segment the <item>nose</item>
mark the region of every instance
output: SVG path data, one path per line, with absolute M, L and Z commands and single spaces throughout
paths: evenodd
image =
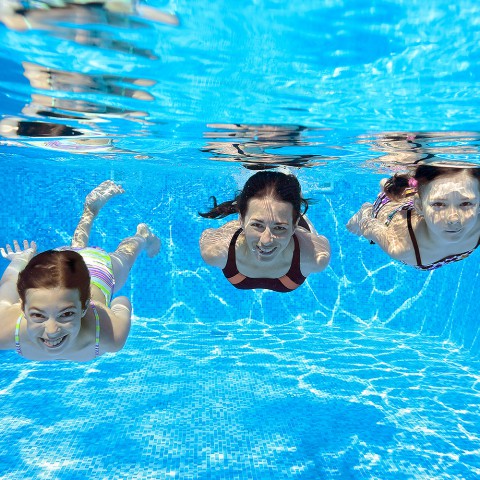
M 47 319 L 45 323 L 44 322 L 45 333 L 49 336 L 55 337 L 59 329 L 57 322 L 52 318 L 48 318 L 50 319 Z
M 261 236 L 260 239 L 261 244 L 266 245 L 270 244 L 273 240 L 273 236 L 269 228 L 267 227 L 266 227 Z
M 452 208 L 448 210 L 447 215 L 447 220 L 448 224 L 455 224 L 459 222 L 460 220 L 459 214 L 458 213 L 456 209 Z

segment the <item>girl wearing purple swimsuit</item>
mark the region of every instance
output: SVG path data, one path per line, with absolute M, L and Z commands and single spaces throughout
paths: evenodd
M 224 275 L 233 286 L 239 289 L 265 289 L 281 292 L 289 292 L 299 287 L 308 275 L 325 269 L 330 259 L 330 248 L 328 240 L 317 233 L 305 215 L 309 203 L 302 197 L 300 185 L 295 176 L 273 171 L 261 171 L 250 177 L 236 198 L 218 205 L 214 196 L 214 206 L 208 213 L 199 213 L 204 218 L 223 218 L 231 214 L 238 214 L 238 220 L 231 221 L 217 229 L 208 229 L 203 232 L 200 241 L 201 254 L 206 263 L 222 269 Z
M 419 165 L 412 174 L 396 175 L 387 180 L 382 180 L 383 191 L 379 195 L 374 204 L 366 203 L 360 209 L 350 220 L 347 225 L 349 231 L 377 243 L 390 257 L 421 270 L 432 270 L 467 257 L 480 245 L 480 168 L 458 168 L 429 165 Z

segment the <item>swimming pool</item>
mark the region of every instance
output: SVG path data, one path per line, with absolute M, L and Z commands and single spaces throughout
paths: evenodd
M 179 26 L 120 16 L 89 19 L 90 44 L 78 44 L 67 35 L 73 24 L 51 34 L 0 29 L 4 67 L 0 90 L 3 117 L 67 125 L 84 133 L 80 138 L 103 141 L 72 142 L 72 135 L 1 137 L 3 203 L 0 226 L 2 242 L 31 237 L 43 250 L 69 241 L 87 191 L 107 178 L 120 182 L 127 192 L 107 205 L 94 226 L 91 242 L 110 250 L 141 221 L 147 221 L 163 241 L 160 257 L 139 260 L 123 293 L 132 299 L 135 319 L 124 350 L 85 364 L 27 362 L 13 352 L 1 352 L 0 478 L 277 479 L 361 478 L 436 479 L 476 478 L 480 475 L 479 378 L 479 323 L 475 301 L 478 281 L 477 255 L 427 274 L 393 262 L 377 248 L 347 232 L 344 225 L 360 204 L 375 197 L 380 179 L 399 165 L 408 132 L 427 132 L 417 155 L 432 153 L 438 158 L 478 162 L 478 40 L 474 22 L 479 10 L 473 1 L 451 6 L 443 2 L 376 2 L 367 8 L 360 2 L 295 5 L 295 11 L 273 2 L 251 2 L 244 6 L 180 2 L 148 3 L 178 16 Z M 218 272 L 202 263 L 197 242 L 203 229 L 216 223 L 197 216 L 212 194 L 228 198 L 260 163 L 292 165 L 306 196 L 315 199 L 308 216 L 333 245 L 330 267 L 287 296 L 265 291 L 236 291 Z M 27 82 L 24 61 L 55 71 L 55 89 Z M 73 79 L 61 72 L 82 73 Z

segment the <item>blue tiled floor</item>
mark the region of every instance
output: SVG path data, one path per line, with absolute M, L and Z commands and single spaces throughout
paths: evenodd
M 246 324 L 231 324 L 222 334 L 205 325 L 191 323 L 182 330 L 153 320 L 137 319 L 130 339 L 122 352 L 85 365 L 27 363 L 10 353 L 2 353 L 0 459 L 3 479 L 123 478 L 128 479 L 283 479 L 356 478 L 442 479 L 475 478 L 480 474 L 480 433 L 477 362 L 439 341 L 383 329 L 344 329 L 321 326 L 308 332 L 299 321 L 272 329 Z

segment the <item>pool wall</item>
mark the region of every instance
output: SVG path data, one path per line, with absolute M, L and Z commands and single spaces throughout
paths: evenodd
M 228 335 L 235 327 L 249 322 L 264 324 L 266 328 L 291 322 L 307 325 L 311 322 L 339 327 L 357 325 L 372 327 L 385 326 L 405 332 L 438 337 L 478 356 L 480 346 L 478 309 L 475 301 L 478 285 L 477 252 L 467 259 L 432 272 L 421 272 L 391 260 L 376 246 L 349 233 L 343 226 L 361 204 L 374 198 L 378 188 L 379 175 L 349 175 L 347 180 L 332 180 L 333 192 L 318 194 L 319 187 L 334 176 L 333 167 L 297 171 L 305 196 L 315 199 L 309 210 L 309 217 L 320 232 L 329 238 L 332 249 L 331 263 L 325 272 L 310 276 L 302 287 L 288 295 L 265 291 L 240 291 L 230 286 L 220 271 L 204 264 L 199 254 L 198 239 L 204 229 L 221 225 L 222 221 L 202 219 L 197 213 L 210 205 L 208 196 L 215 194 L 220 201 L 229 198 L 252 172 L 234 165 L 225 165 L 220 176 L 217 169 L 183 168 L 174 169 L 149 163 L 112 161 L 93 164 L 87 175 L 82 161 L 65 163 L 45 159 L 34 163 L 29 158 L 18 158 L 16 170 L 6 169 L 0 179 L 0 187 L 7 199 L 1 217 L 0 239 L 35 239 L 42 250 L 68 243 L 81 211 L 82 202 L 89 190 L 108 177 L 124 185 L 126 193 L 112 200 L 96 220 L 90 242 L 112 251 L 120 239 L 133 233 L 138 222 L 147 222 L 163 240 L 161 255 L 151 261 L 143 254 L 135 266 L 129 283 L 122 293 L 131 296 L 136 317 L 160 319 L 160 323 L 175 324 L 177 329 L 194 323 L 208 331 Z

